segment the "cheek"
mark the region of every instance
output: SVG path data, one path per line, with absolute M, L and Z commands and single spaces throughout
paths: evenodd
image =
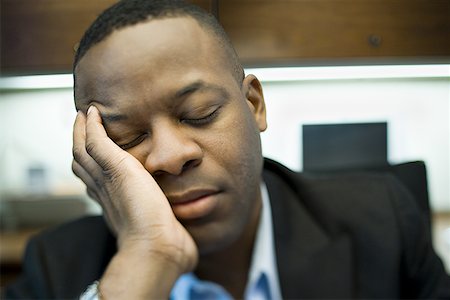
M 126 150 L 124 151 L 126 151 L 133 156 L 143 165 L 145 165 L 145 162 L 150 152 L 149 153 L 150 147 L 149 142 L 148 140 L 144 140 L 143 142 L 136 146 L 130 149 Z
M 262 156 L 260 138 L 258 129 L 252 115 L 248 109 L 241 107 L 242 110 L 236 111 L 229 116 L 231 116 L 223 125 L 220 129 L 216 131 L 215 142 L 211 148 L 207 151 L 220 165 L 229 174 L 235 185 L 245 185 L 256 182 L 259 186 L 259 177 L 262 166 Z

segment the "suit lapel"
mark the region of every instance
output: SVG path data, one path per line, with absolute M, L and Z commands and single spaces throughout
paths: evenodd
M 354 294 L 354 266 L 351 240 L 346 234 L 335 234 L 331 235 L 324 230 L 304 207 L 299 196 L 281 177 L 269 172 L 265 172 L 264 177 L 270 197 L 274 230 L 275 248 L 282 296 L 286 299 L 293 298 L 351 298 Z

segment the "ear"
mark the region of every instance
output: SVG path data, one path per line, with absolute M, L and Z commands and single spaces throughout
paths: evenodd
M 266 114 L 266 110 L 264 98 L 261 84 L 257 78 L 253 75 L 247 75 L 244 79 L 242 85 L 243 92 L 247 101 L 247 103 L 254 117 L 260 131 L 261 132 L 265 131 L 267 127 Z

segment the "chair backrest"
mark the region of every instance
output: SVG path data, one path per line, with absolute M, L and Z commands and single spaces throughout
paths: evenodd
M 431 215 L 429 201 L 429 196 L 427 176 L 426 166 L 423 161 L 415 161 L 411 162 L 407 162 L 373 169 L 375 171 L 387 172 L 392 174 L 409 190 L 416 200 L 419 207 L 423 213 L 426 220 L 431 228 Z
M 336 173 L 334 174 L 343 173 L 366 172 L 373 173 L 387 173 L 392 175 L 398 179 L 401 184 L 410 192 L 420 208 L 426 222 L 429 227 L 429 231 L 431 234 L 431 215 L 429 201 L 429 197 L 426 166 L 423 161 L 414 161 L 391 165 L 370 166 L 357 168 L 346 168 L 315 171 L 310 171 L 306 173 L 318 174 L 329 173 Z
M 302 125 L 302 149 L 303 171 L 314 171 L 329 170 L 347 168 L 359 168 L 367 166 L 371 166 L 388 165 L 387 154 L 387 122 L 379 123 L 351 123 L 329 124 L 306 124 Z

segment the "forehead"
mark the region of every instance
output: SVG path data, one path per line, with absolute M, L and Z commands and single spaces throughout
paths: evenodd
M 216 36 L 203 28 L 193 19 L 188 17 L 151 20 L 115 31 L 103 41 L 93 46 L 79 62 L 75 70 L 76 74 L 75 100 L 78 108 L 93 100 L 98 102 L 124 93 L 130 96 L 137 93 L 151 93 L 155 95 L 163 93 L 167 90 L 177 88 L 172 85 L 185 81 L 206 80 L 225 82 L 232 77 L 231 69 L 226 54 L 222 49 Z

